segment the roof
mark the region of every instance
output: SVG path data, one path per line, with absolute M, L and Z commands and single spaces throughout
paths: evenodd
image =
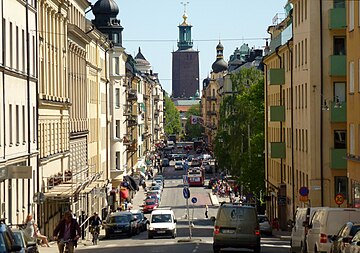
M 180 100 L 175 100 L 173 101 L 175 106 L 177 107 L 178 106 L 190 106 L 195 105 L 200 103 L 200 99 L 178 99 Z

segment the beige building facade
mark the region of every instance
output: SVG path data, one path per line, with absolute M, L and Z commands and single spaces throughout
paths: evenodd
M 0 44 L 1 49 L 0 56 L 0 127 L 0 218 L 6 218 L 6 223 L 22 223 L 28 213 L 37 213 L 38 205 L 34 203 L 33 196 L 40 190 L 37 158 L 38 152 L 37 144 L 38 140 L 37 133 L 37 84 L 38 80 L 37 57 L 37 29 L 36 25 L 37 15 L 36 1 L 28 1 L 28 5 L 22 1 L 4 0 L 0 7 L 0 12 L 2 23 L 0 30 L 1 37 Z
M 264 60 L 265 69 L 266 143 L 266 166 L 267 210 L 271 218 L 279 217 L 282 227 L 286 226 L 286 221 L 293 218 L 296 207 L 309 206 L 338 206 L 335 202 L 335 196 L 341 192 L 346 199 L 342 206 L 347 206 L 348 202 L 347 190 L 346 169 L 346 69 L 344 62 L 346 58 L 345 45 L 345 31 L 344 26 L 338 24 L 344 16 L 338 15 L 345 7 L 332 1 L 294 1 L 288 2 L 285 8 L 287 16 L 281 23 L 271 25 L 268 30 L 271 35 L 270 51 Z

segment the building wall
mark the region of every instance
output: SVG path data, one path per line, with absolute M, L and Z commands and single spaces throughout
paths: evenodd
M 36 101 L 37 93 L 37 51 L 36 28 L 37 11 L 34 1 L 29 1 L 28 9 L 21 1 L 11 1 L 2 1 L 0 8 L 0 13 L 3 24 L 0 29 L 1 38 L 0 43 L 2 49 L 0 55 L 0 129 L 0 218 L 6 218 L 6 223 L 22 223 L 28 213 L 35 213 L 37 206 L 33 201 L 34 194 L 39 191 L 38 183 L 39 181 L 39 176 L 37 172 L 37 157 L 38 153 L 37 146 L 37 126 L 36 117 L 37 105 Z M 30 175 L 23 178 L 18 178 L 18 176 L 10 175 L 4 176 L 12 168 L 9 166 L 25 166 Z
M 354 28 L 350 30 L 350 25 L 348 25 L 347 31 L 347 100 L 347 154 L 348 160 L 347 160 L 349 183 L 349 194 L 351 202 L 354 207 L 360 207 L 360 166 L 359 162 L 360 154 L 360 93 L 357 91 L 360 91 L 360 81 L 359 77 L 360 71 L 360 53 L 358 43 L 360 39 L 359 2 L 357 1 L 347 1 L 346 11 L 348 24 L 350 24 L 352 8 L 354 13 L 353 20 Z M 354 92 L 351 92 L 351 83 L 354 83 Z M 351 66 L 353 63 L 353 72 Z

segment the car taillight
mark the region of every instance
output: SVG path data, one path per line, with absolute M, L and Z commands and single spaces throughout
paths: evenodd
M 327 235 L 326 234 L 322 234 L 321 232 L 320 237 L 320 243 L 327 243 L 328 241 Z
M 214 234 L 219 234 L 220 232 L 220 227 L 219 226 L 215 226 L 214 229 Z
M 260 235 L 260 231 L 258 225 L 255 229 L 255 235 L 259 236 Z

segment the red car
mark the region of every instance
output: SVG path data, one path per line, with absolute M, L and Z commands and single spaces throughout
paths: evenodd
M 147 199 L 146 198 L 143 208 L 143 213 L 150 213 L 159 206 L 159 201 L 158 203 L 157 199 L 151 198 Z

